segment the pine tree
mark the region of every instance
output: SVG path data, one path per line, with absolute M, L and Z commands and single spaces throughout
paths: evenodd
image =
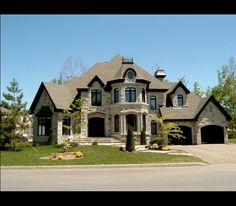
M 146 141 L 146 135 L 145 128 L 143 128 L 141 132 L 140 143 L 142 145 L 146 145 L 147 144 Z
M 133 130 L 131 126 L 128 126 L 128 130 L 126 140 L 126 151 L 130 152 L 135 151 L 135 146 L 133 134 Z
M 23 134 L 24 130 L 28 128 L 29 126 L 27 122 L 28 118 L 29 118 L 28 113 L 26 110 L 26 104 L 28 103 L 22 103 L 23 97 L 23 93 L 21 89 L 19 89 L 19 84 L 14 78 L 12 82 L 10 82 L 10 86 L 7 87 L 8 93 L 3 93 L 4 100 L 1 103 L 1 108 L 5 110 L 1 110 L 1 120 L 0 129 L 1 133 L 0 142 L 0 148 L 3 149 L 7 149 L 7 148 L 15 151 L 17 149 L 17 145 L 20 141 L 20 136 Z

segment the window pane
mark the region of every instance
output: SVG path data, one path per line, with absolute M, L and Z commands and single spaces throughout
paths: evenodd
M 120 102 L 119 101 L 119 90 L 116 88 L 114 91 L 114 103 Z
M 115 132 L 119 132 L 119 115 L 115 115 L 114 119 L 115 129 L 114 128 Z
M 101 106 L 101 92 L 99 91 L 97 91 L 97 101 L 96 105 L 99 106 Z
M 150 99 L 150 104 L 151 110 L 155 110 L 156 108 L 156 97 L 155 96 L 151 96 Z
M 145 102 L 145 89 L 142 89 L 142 102 Z
M 129 102 L 130 100 L 130 96 L 129 89 L 127 87 L 125 91 L 125 96 L 126 102 Z
M 183 106 L 183 96 L 182 95 L 179 95 L 177 96 L 178 106 Z
M 130 88 L 131 92 L 131 102 L 135 102 L 136 100 L 136 89 L 132 88 Z
M 143 114 L 142 116 L 143 126 L 143 127 L 146 132 L 146 115 Z
M 151 122 L 151 134 L 153 135 L 157 134 L 157 126 L 156 122 Z

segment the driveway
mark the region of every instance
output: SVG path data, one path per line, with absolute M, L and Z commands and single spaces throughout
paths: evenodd
M 201 145 L 171 145 L 170 148 L 183 150 L 184 151 L 188 153 L 190 153 L 204 160 L 210 164 L 236 164 L 236 144 L 203 144 Z

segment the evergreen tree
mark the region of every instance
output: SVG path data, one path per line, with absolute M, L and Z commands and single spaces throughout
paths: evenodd
M 146 145 L 147 144 L 146 139 L 146 132 L 144 127 L 141 132 L 140 143 L 142 145 Z
M 202 97 L 204 93 L 201 88 L 198 82 L 197 80 L 196 83 L 195 81 L 193 86 L 194 92 L 193 90 L 194 94 L 195 94 L 200 97 Z
M 80 98 L 76 100 L 70 105 L 70 109 L 68 110 L 64 110 L 64 113 L 71 117 L 72 118 L 74 123 L 73 126 L 63 126 L 68 129 L 72 129 L 73 133 L 79 136 L 81 128 L 82 125 L 86 123 L 85 122 L 81 120 L 84 114 L 83 110 L 82 109 L 83 104 L 83 100 Z
M 1 133 L 0 140 L 0 148 L 3 149 L 7 149 L 7 148 L 15 151 L 17 149 L 17 145 L 20 141 L 20 138 L 26 128 L 27 129 L 29 126 L 27 122 L 29 118 L 28 113 L 26 110 L 26 104 L 28 103 L 22 103 L 23 97 L 23 93 L 21 89 L 19 89 L 19 84 L 14 78 L 12 82 L 10 82 L 10 86 L 7 87 L 8 93 L 3 93 L 4 100 L 1 103 L 1 120 L 0 129 Z
M 135 146 L 133 133 L 133 129 L 132 127 L 128 125 L 128 130 L 126 140 L 126 151 L 130 152 L 135 151 Z

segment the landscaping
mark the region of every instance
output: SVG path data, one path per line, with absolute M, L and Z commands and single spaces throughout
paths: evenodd
M 158 163 L 167 163 L 200 162 L 204 162 L 198 158 L 193 156 L 183 155 L 174 155 L 158 153 L 140 152 L 125 152 L 119 151 L 119 147 L 105 146 L 99 145 L 81 146 L 70 148 L 65 152 L 71 152 L 72 155 L 77 153 L 77 157 L 71 160 L 67 160 L 59 157 L 60 156 L 54 156 L 56 160 L 46 159 L 39 159 L 41 158 L 60 153 L 60 155 L 63 154 L 63 148 L 53 145 L 49 146 L 45 146 L 29 147 L 25 148 L 21 151 L 16 152 L 14 151 L 1 151 L 1 166 L 29 166 L 52 165 L 90 165 L 113 164 L 135 164 Z M 82 152 L 83 155 L 80 158 L 77 152 Z
M 236 144 L 236 138 L 229 138 L 229 143 L 234 144 Z

